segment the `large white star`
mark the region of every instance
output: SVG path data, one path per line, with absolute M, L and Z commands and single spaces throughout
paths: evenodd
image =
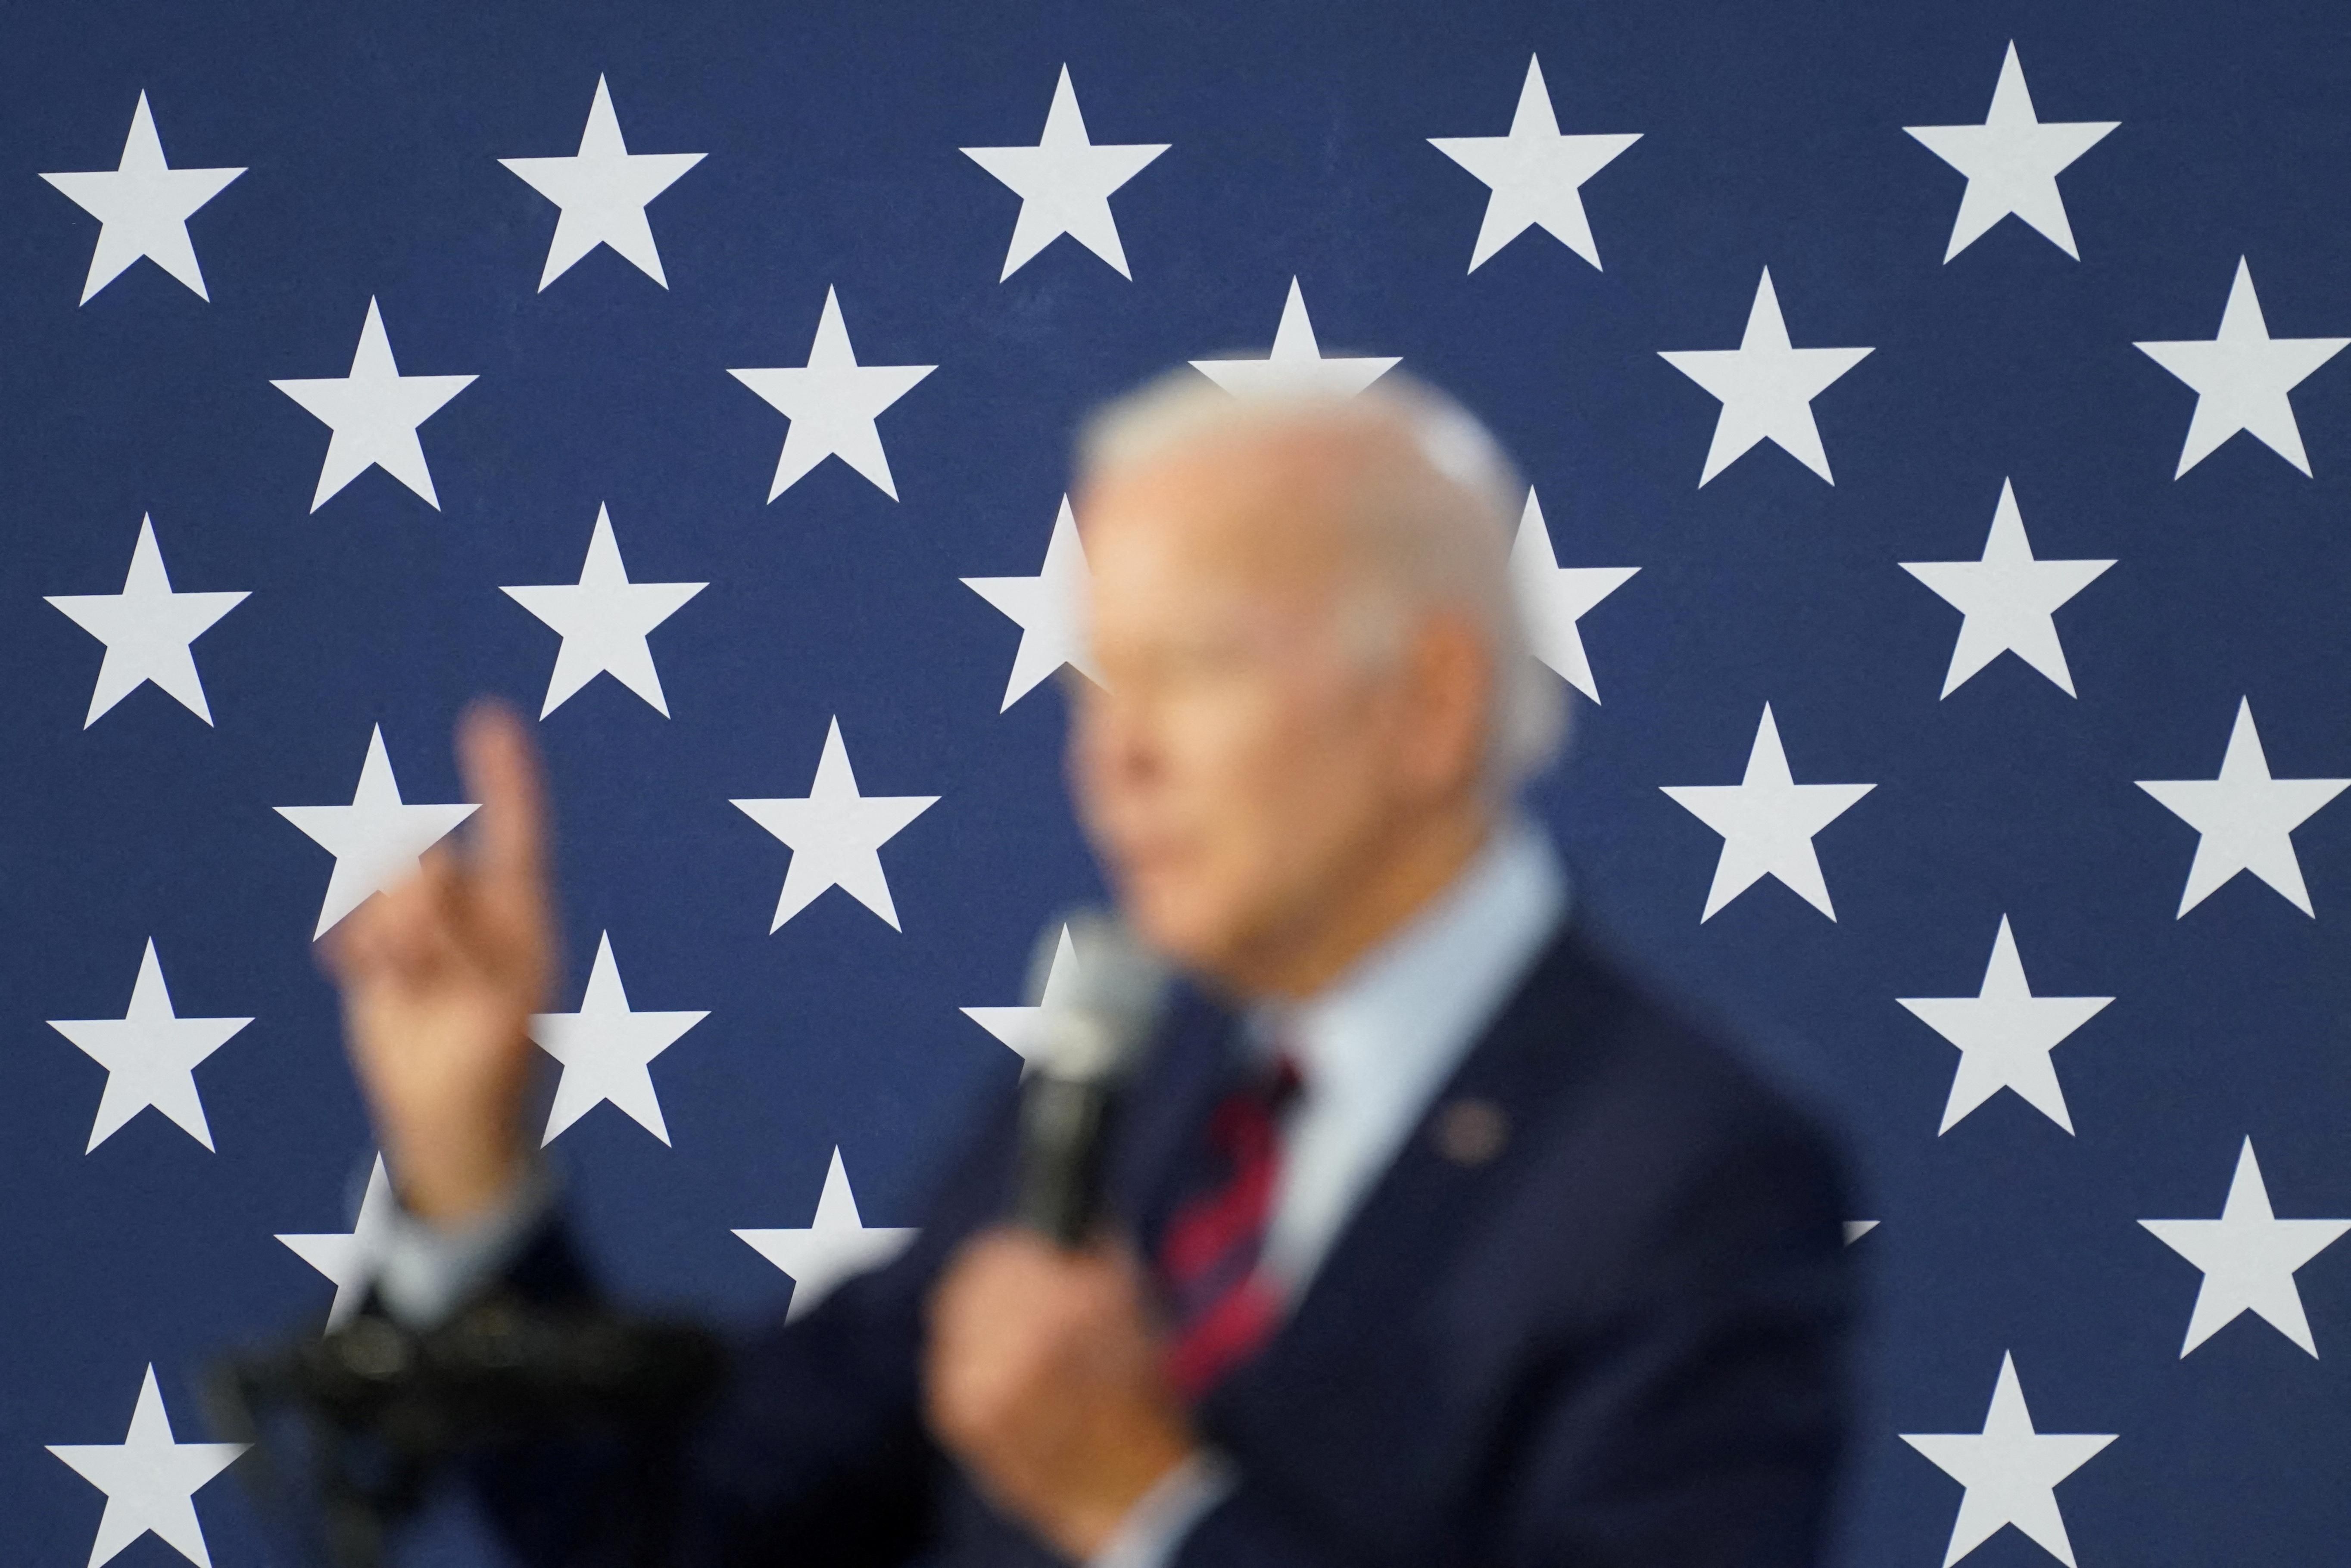
M 916 1238 L 916 1228 L 867 1228 L 862 1221 L 839 1147 L 835 1147 L 811 1225 L 804 1228 L 737 1229 L 733 1232 L 795 1282 L 786 1314 L 788 1322 L 804 1315 L 847 1279 L 886 1264 Z
M 371 296 L 348 377 L 276 379 L 271 383 L 330 428 L 332 433 L 310 509 L 313 513 L 371 466 L 380 466 L 438 511 L 437 494 L 417 433 L 418 427 L 477 378 L 473 375 L 402 376 L 398 370 L 375 298 Z
M 2005 1353 L 1982 1430 L 1973 1434 L 1900 1434 L 1904 1440 L 1966 1488 L 1946 1551 L 1945 1568 L 1958 1563 L 2006 1525 L 2012 1524 L 2070 1568 L 2076 1563 L 2053 1489 L 2112 1441 L 2115 1434 L 2041 1434 L 2035 1430 L 2010 1355 Z
M 1662 791 L 1724 838 L 1701 923 L 1767 875 L 1777 878 L 1833 920 L 1836 918 L 1811 839 L 1876 786 L 1873 784 L 1794 784 L 1771 707 L 1765 703 L 1740 784 L 1661 787 Z
M 504 586 L 501 589 L 562 637 L 539 716 L 544 719 L 599 674 L 608 673 L 667 718 L 668 709 L 646 637 L 708 585 L 705 583 L 631 583 L 605 506 L 601 505 L 577 585 Z
M 1908 126 L 1905 130 L 1968 178 L 1945 257 L 1947 263 L 2007 215 L 2014 214 L 2076 260 L 2079 256 L 2055 177 L 2116 127 L 2120 122 L 2042 122 L 2037 119 L 2013 40 L 2009 45 L 1985 121 L 1980 125 Z
M 1596 268 L 1602 265 L 1580 194 L 1580 186 L 1640 139 L 1640 133 L 1561 134 L 1537 56 L 1531 57 L 1509 133 L 1505 136 L 1431 138 L 1430 144 L 1490 187 L 1489 198 L 1468 270 L 1471 272 L 1531 226 L 1541 226 Z
M 2307 476 L 2313 472 L 2289 397 L 2292 389 L 2351 342 L 2344 337 L 2273 338 L 2269 333 L 2245 257 L 2241 258 L 2214 340 L 2147 341 L 2135 345 L 2199 394 L 2175 474 L 2179 478 L 2240 431 L 2249 432 Z
M 801 368 L 734 369 L 728 372 L 790 421 L 768 498 L 770 502 L 829 456 L 836 456 L 894 500 L 898 494 L 876 424 L 877 417 L 935 369 L 935 366 L 861 366 L 857 360 L 834 290 L 830 286 L 807 363 Z
M 246 591 L 173 592 L 150 518 L 144 516 L 120 593 L 110 595 L 53 595 L 46 600 L 105 645 L 105 652 L 85 719 L 85 729 L 144 682 L 152 681 L 209 725 L 213 720 L 189 645 L 249 595 Z
M 1639 567 L 1562 567 L 1558 565 L 1552 543 L 1535 491 L 1530 488 L 1509 564 L 1522 609 L 1533 654 L 1595 703 L 1601 701 L 1577 625 L 1581 618 L 1639 571 Z
M 340 1326 L 360 1311 L 373 1282 L 385 1235 L 394 1224 L 400 1209 L 382 1157 L 377 1154 L 350 1232 L 281 1233 L 274 1237 L 332 1282 L 336 1291 L 325 1323 L 329 1331 Z
M 596 1106 L 609 1100 L 666 1145 L 671 1141 L 647 1064 L 708 1014 L 707 1011 L 632 1012 L 606 931 L 600 936 L 600 944 L 578 1012 L 533 1014 L 528 1026 L 532 1039 L 563 1065 L 541 1144 L 548 1144 Z
M 1079 962 L 1070 929 L 1064 923 L 1060 931 L 1038 1005 L 967 1006 L 959 1011 L 1021 1057 L 1023 1076 L 1035 1065 L 1037 1054 L 1042 1045 L 1040 1021 L 1048 1009 L 1065 1004 L 1077 982 Z
M 965 577 L 961 581 L 1023 628 L 1000 710 L 1006 710 L 1067 663 L 1099 684 L 1102 677 L 1092 659 L 1083 624 L 1084 597 L 1091 578 L 1070 500 L 1063 495 L 1040 573 L 1032 576 Z
M 475 811 L 473 804 L 410 805 L 402 802 L 379 726 L 374 726 L 353 798 L 349 805 L 280 806 L 274 809 L 336 857 L 313 937 L 320 936 L 373 894 L 394 885 L 416 870 L 423 854 Z
M 1809 403 L 1873 351 L 1872 348 L 1793 348 L 1767 266 L 1762 272 L 1739 349 L 1661 351 L 1660 356 L 1719 400 L 1722 405 L 1699 482 L 1700 488 L 1742 454 L 1768 438 L 1827 482 L 1834 483 Z
M 1271 348 L 1266 358 L 1196 359 L 1190 364 L 1228 391 L 1243 396 L 1265 396 L 1301 393 L 1348 398 L 1359 392 L 1401 361 L 1396 357 L 1325 357 L 1322 354 L 1297 277 L 1293 275 Z
M 1169 144 L 1093 144 L 1090 142 L 1066 63 L 1061 69 L 1039 145 L 966 148 L 960 151 L 1023 199 L 999 280 L 1007 278 L 1059 236 L 1069 234 L 1124 276 L 1132 277 L 1107 198 L 1166 150 Z
M 2031 992 L 2007 916 L 2003 915 L 1977 997 L 1896 999 L 1902 1005 L 1960 1052 L 1938 1136 L 1946 1132 L 2002 1088 L 2011 1089 L 2071 1135 L 2074 1129 L 2051 1054 L 2055 1047 L 2114 1001 L 2111 997 L 2036 997 Z
M 152 1105 L 209 1150 L 214 1147 L 192 1070 L 252 1022 L 251 1018 L 180 1018 L 174 1013 L 152 938 L 147 941 L 126 1014 L 121 1019 L 48 1020 L 49 1025 L 109 1071 L 85 1152 L 97 1147 L 141 1110 Z
M 2275 1219 L 2250 1137 L 2244 1140 L 2220 1219 L 2143 1220 L 2138 1223 L 2204 1272 L 2179 1355 L 2184 1357 L 2245 1311 L 2252 1310 L 2314 1358 L 2319 1354 L 2293 1275 L 2351 1229 L 2351 1219 Z
M 141 93 L 117 170 L 42 173 L 42 178 L 102 223 L 80 300 L 86 302 L 143 255 L 204 298 L 209 297 L 185 221 L 245 171 L 241 168 L 172 169 L 167 165 L 145 91 Z
M 2009 481 L 2005 479 L 1980 560 L 1955 562 L 1902 562 L 1902 567 L 1964 615 L 1941 694 L 1946 697 L 2002 653 L 2012 652 L 2070 696 L 2076 695 L 2053 614 L 2116 563 L 2111 560 L 2037 560 L 2034 556 Z
M 561 209 L 538 287 L 542 291 L 600 244 L 608 245 L 664 287 L 668 286 L 644 208 L 706 155 L 703 153 L 631 154 L 625 144 L 604 78 L 601 74 L 576 155 L 565 157 L 505 158 L 498 161 Z
M 193 1502 L 193 1496 L 250 1447 L 243 1443 L 176 1443 L 152 1362 L 148 1366 L 124 1440 L 119 1444 L 51 1444 L 47 1450 L 107 1495 L 107 1501 L 86 1567 L 98 1568 L 150 1531 L 199 1568 L 211 1568 L 209 1553 Z
M 2176 916 L 2181 917 L 2241 872 L 2249 870 L 2307 915 L 2315 915 L 2291 838 L 2292 832 L 2351 784 L 2351 779 L 2273 779 L 2246 698 L 2241 700 L 2216 780 L 2137 781 L 2138 786 L 2198 831 L 2200 836 Z
M 736 799 L 730 802 L 793 851 L 769 930 L 775 931 L 828 888 L 839 886 L 895 929 L 901 929 L 878 849 L 940 798 L 935 796 L 861 796 L 836 716 L 832 719 L 808 797 Z

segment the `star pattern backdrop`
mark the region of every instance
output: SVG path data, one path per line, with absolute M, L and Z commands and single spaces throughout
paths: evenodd
M 1068 436 L 1095 401 L 1184 361 L 1224 386 L 1366 387 L 1396 365 L 1459 392 L 1520 456 L 1531 484 L 1512 558 L 1541 659 L 1577 691 L 1572 755 L 1531 795 L 1573 860 L 1580 919 L 1848 1117 L 1862 1184 L 1848 1232 L 1869 1283 L 1865 1381 L 1839 1542 L 1855 1563 L 2330 1562 L 2351 1533 L 2351 367 L 2348 24 L 2334 5 L 1257 5 L 1182 6 L 10 6 L 0 68 L 0 1538 L 20 1563 L 266 1563 L 273 1552 L 195 1407 L 196 1371 L 219 1346 L 351 1311 L 390 1206 L 311 941 L 464 822 L 448 730 L 478 691 L 534 713 L 555 784 L 568 967 L 533 1035 L 550 1056 L 547 1138 L 590 1246 L 619 1292 L 736 1317 L 817 1296 L 902 1243 L 937 1152 L 975 1103 L 1020 1073 L 1022 970 L 1040 922 L 1098 891 L 1058 771 L 1083 541 L 1065 497 Z M 451 1514 L 418 1538 L 415 1561 L 484 1562 L 475 1527 Z

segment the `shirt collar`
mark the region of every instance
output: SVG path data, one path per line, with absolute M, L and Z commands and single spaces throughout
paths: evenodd
M 1492 1021 L 1567 911 L 1570 897 L 1566 875 L 1546 833 L 1529 819 L 1516 815 L 1500 824 L 1448 887 L 1323 990 L 1301 1002 L 1262 1005 L 1250 1012 L 1250 1034 L 1262 1050 L 1280 1046 L 1294 1054 L 1309 1096 L 1330 1102 L 1402 1106 L 1424 1101 Z

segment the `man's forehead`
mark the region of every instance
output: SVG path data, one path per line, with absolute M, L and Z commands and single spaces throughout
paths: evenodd
M 1341 455 L 1321 431 L 1278 431 L 1200 440 L 1096 476 L 1079 498 L 1078 521 L 1090 548 L 1163 557 L 1169 566 L 1216 566 L 1285 578 L 1328 575 L 1337 564 L 1343 547 Z

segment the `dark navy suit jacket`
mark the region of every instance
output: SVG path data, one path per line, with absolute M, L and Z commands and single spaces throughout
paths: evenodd
M 1844 1355 L 1850 1304 L 1838 1161 L 1823 1133 L 1722 1044 L 1673 1017 L 1569 931 L 1556 935 L 1350 1220 L 1273 1341 L 1213 1390 L 1196 1412 L 1200 1430 L 1237 1463 L 1239 1484 L 1183 1542 L 1182 1568 L 1380 1564 L 1581 1565 L 1584 1568 L 1776 1568 L 1816 1560 L 1846 1418 Z M 998 1103 L 939 1189 L 916 1242 L 890 1267 L 843 1285 L 815 1312 L 747 1337 L 718 1407 L 688 1434 L 606 1444 L 537 1444 L 480 1467 L 478 1489 L 524 1562 L 545 1568 L 646 1560 L 705 1568 L 798 1563 L 1050 1564 L 1061 1559 L 980 1499 L 922 1428 L 919 1379 L 925 1296 L 956 1244 L 1005 1212 L 1013 1152 L 1012 1100 Z M 1173 1011 L 1135 1084 L 1112 1147 L 1109 1200 L 1148 1253 L 1177 1194 L 1168 1189 L 1237 1066 L 1232 1018 L 1196 997 Z M 518 1284 L 546 1296 L 587 1289 L 559 1227 L 543 1235 L 516 1272 Z M 1503 1117 L 1499 1148 L 1437 1134 L 1448 1106 L 1479 1100 Z

